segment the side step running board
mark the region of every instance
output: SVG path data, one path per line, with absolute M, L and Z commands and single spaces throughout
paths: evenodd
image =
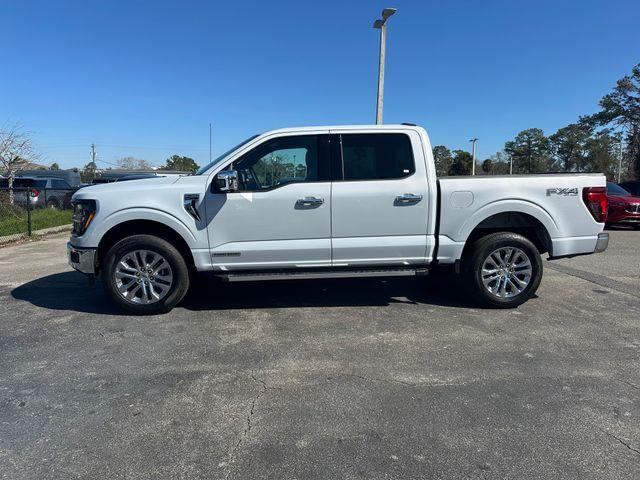
M 318 279 L 341 278 L 357 278 L 409 276 L 424 275 L 428 274 L 427 268 L 388 268 L 386 269 L 339 270 L 305 271 L 289 271 L 238 273 L 234 273 L 214 274 L 215 277 L 228 282 L 254 281 L 277 280 Z

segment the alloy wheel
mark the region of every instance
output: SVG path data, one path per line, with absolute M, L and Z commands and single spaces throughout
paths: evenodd
M 167 295 L 173 283 L 173 273 L 170 265 L 162 255 L 149 250 L 137 250 L 126 253 L 118 260 L 114 273 L 114 280 L 116 288 L 122 297 L 129 302 L 136 304 L 150 304 L 158 302 Z
M 522 293 L 530 283 L 533 271 L 531 261 L 525 252 L 518 248 L 512 247 L 503 247 L 493 251 L 483 262 L 481 274 L 482 282 L 487 291 L 498 298 L 512 298 Z

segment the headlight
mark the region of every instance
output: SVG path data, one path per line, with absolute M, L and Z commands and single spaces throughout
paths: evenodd
M 95 200 L 77 200 L 73 202 L 73 230 L 72 234 L 78 236 L 84 234 L 94 217 L 96 209 L 96 204 Z

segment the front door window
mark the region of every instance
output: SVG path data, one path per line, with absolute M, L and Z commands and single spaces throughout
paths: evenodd
M 325 149 L 326 136 L 308 135 L 300 136 L 281 137 L 267 142 L 244 156 L 232 166 L 239 173 L 239 190 L 247 192 L 257 192 L 271 190 L 290 183 L 329 181 L 328 162 L 324 161 L 319 161 Z

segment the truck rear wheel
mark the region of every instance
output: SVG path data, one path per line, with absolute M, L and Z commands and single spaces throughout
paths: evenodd
M 488 235 L 477 240 L 463 259 L 463 267 L 465 276 L 475 296 L 484 303 L 497 308 L 511 308 L 519 306 L 534 295 L 541 281 L 543 270 L 542 262 L 538 250 L 532 242 L 523 236 L 512 232 L 501 232 Z
M 190 281 L 189 270 L 184 258 L 172 244 L 160 238 L 150 235 L 134 235 L 117 242 L 106 254 L 102 270 L 102 281 L 108 294 L 115 303 L 131 313 L 148 315 L 168 312 L 183 299 L 188 290 Z

